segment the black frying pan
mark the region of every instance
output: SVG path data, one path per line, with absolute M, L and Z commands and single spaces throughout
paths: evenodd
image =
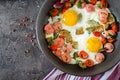
M 52 54 L 52 52 L 48 49 L 46 40 L 45 39 L 44 31 L 43 30 L 44 24 L 48 23 L 47 22 L 48 16 L 48 12 L 52 7 L 52 6 L 55 2 L 57 0 L 46 0 L 43 4 L 38 14 L 37 20 L 36 23 L 36 31 L 37 39 L 39 46 L 41 50 L 47 57 L 53 65 L 59 69 L 67 73 L 81 76 L 89 76 L 98 74 L 106 71 L 112 68 L 120 59 L 120 33 L 118 33 L 117 41 L 116 41 L 114 45 L 115 45 L 115 51 L 114 49 L 113 53 L 107 54 L 106 56 L 106 60 L 102 63 L 91 68 L 90 68 L 83 70 L 79 67 L 76 65 L 71 65 L 63 63 L 61 60 Z M 120 0 L 108 0 L 111 12 L 113 13 L 116 18 L 116 19 L 119 23 L 120 17 L 120 10 L 119 6 L 120 8 L 119 2 L 120 4 Z

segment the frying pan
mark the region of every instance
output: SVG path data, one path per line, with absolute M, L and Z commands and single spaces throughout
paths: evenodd
M 47 20 L 49 16 L 48 17 L 48 12 L 51 8 L 52 10 L 52 5 L 57 1 L 55 0 L 47 0 L 43 3 L 42 7 L 41 7 L 37 17 L 36 24 L 36 32 L 38 44 L 40 49 L 41 49 L 42 53 L 46 55 L 46 60 L 48 57 L 48 59 L 54 66 L 63 71 L 70 74 L 81 76 L 90 76 L 98 74 L 106 71 L 110 69 L 117 64 L 120 59 L 120 34 L 118 31 L 117 40 L 114 45 L 115 45 L 115 49 L 112 53 L 108 54 L 106 52 L 106 56 L 105 54 L 106 58 L 105 61 L 100 64 L 97 65 L 91 68 L 88 68 L 84 70 L 82 69 L 77 65 L 72 65 L 64 63 L 58 58 L 53 54 L 52 53 L 49 49 L 47 45 L 47 43 L 45 39 L 44 29 L 44 25 L 48 22 Z M 119 9 L 120 5 L 119 7 L 120 0 L 108 0 L 109 6 L 110 11 L 111 11 L 116 18 L 116 21 L 119 22 L 120 17 L 119 13 L 120 15 L 120 7 Z

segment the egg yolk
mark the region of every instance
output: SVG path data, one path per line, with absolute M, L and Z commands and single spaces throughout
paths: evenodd
M 70 10 L 66 11 L 63 15 L 63 23 L 68 26 L 74 26 L 78 21 L 78 15 L 76 11 L 72 10 Z
M 96 37 L 92 37 L 88 39 L 87 42 L 87 49 L 92 52 L 99 52 L 97 51 L 101 48 L 102 44 L 100 39 Z

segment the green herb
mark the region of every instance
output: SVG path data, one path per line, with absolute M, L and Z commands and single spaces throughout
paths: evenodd
M 74 4 L 76 0 L 70 0 L 71 3 Z
M 109 33 L 108 32 L 108 36 L 109 36 L 114 39 L 117 37 L 113 35 L 112 35 Z
M 77 52 L 74 52 L 73 57 L 73 59 L 77 59 L 75 58 L 79 56 L 78 55 Z
M 48 40 L 48 45 L 49 45 L 53 44 L 53 40 L 52 38 L 49 42 Z
M 101 8 L 101 4 L 97 4 L 97 7 Z
M 78 64 L 83 61 L 77 59 L 76 62 L 76 64 Z
M 61 13 L 63 9 L 63 7 L 59 8 L 58 9 L 60 13 Z
M 55 33 L 54 34 L 54 39 L 56 39 L 59 35 L 59 33 L 57 32 Z
M 58 20 L 59 23 L 61 20 L 61 18 L 57 18 Z
M 80 9 L 82 2 L 79 1 L 77 5 L 78 9 L 79 7 Z

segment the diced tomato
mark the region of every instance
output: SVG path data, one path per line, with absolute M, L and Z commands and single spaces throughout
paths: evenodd
M 52 51 L 56 51 L 58 47 L 55 45 L 51 45 L 50 48 Z
M 101 42 L 102 40 L 102 44 L 105 44 L 107 42 L 106 39 L 107 38 L 102 37 Z
M 93 67 L 94 65 L 94 61 L 90 59 L 88 59 L 85 61 L 85 65 L 88 67 Z
M 101 32 L 97 31 L 95 31 L 93 32 L 94 36 L 99 37 L 101 36 Z
M 65 2 L 65 6 L 63 7 L 67 8 L 70 8 L 72 6 L 71 2 L 67 2 L 69 1 Z
M 96 4 L 97 0 L 91 0 L 91 2 L 94 6 Z
M 89 56 L 88 53 L 82 50 L 81 52 L 80 50 L 79 57 L 83 59 L 89 58 L 87 57 Z
M 71 58 L 70 54 L 65 53 L 61 55 L 61 57 L 62 61 L 66 63 L 70 63 L 71 59 Z
M 64 14 L 64 11 L 65 13 L 68 8 L 63 8 L 62 10 L 62 14 Z
M 115 42 L 115 39 L 111 39 L 113 38 L 107 40 L 109 41 L 107 42 L 111 43 Z
M 57 9 L 51 9 L 53 10 L 49 10 L 51 11 L 49 12 L 52 17 L 54 17 L 58 15 L 59 14 L 59 10 Z
M 64 39 L 65 37 L 66 36 L 60 35 L 59 37 Z
M 114 32 L 118 32 L 118 25 L 115 23 L 112 24 L 112 29 Z
M 103 8 L 107 8 L 108 6 L 108 4 L 106 0 L 101 0 L 100 3 L 102 7 Z

